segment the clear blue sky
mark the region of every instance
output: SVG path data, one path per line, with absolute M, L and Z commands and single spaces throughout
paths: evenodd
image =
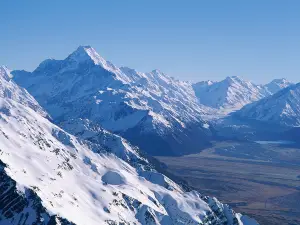
M 293 81 L 300 81 L 300 0 L 251 0 L 247 1 L 239 0 L 208 0 L 182 1 L 154 0 L 150 1 L 136 0 L 75 1 L 65 0 L 58 1 L 20 0 L 13 1 L 0 1 L 0 64 L 4 64 L 13 69 L 21 69 L 32 70 L 43 60 L 47 58 L 63 59 L 80 45 L 91 45 L 105 58 L 118 66 L 128 66 L 144 72 L 154 69 L 159 69 L 174 77 L 186 80 L 197 81 L 210 79 L 219 80 L 227 76 L 237 75 L 262 84 L 273 78 L 285 77 Z

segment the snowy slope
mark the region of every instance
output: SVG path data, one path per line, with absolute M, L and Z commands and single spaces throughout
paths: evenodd
M 8 68 L 4 66 L 0 66 L 0 97 L 3 98 L 9 98 L 16 101 L 21 102 L 26 106 L 27 106 L 38 112 L 43 116 L 47 116 L 47 114 L 31 95 L 24 89 L 19 87 L 16 83 L 11 80 L 12 76 L 9 69 Z
M 242 108 L 243 106 L 275 93 L 280 90 L 292 84 L 285 79 L 278 79 L 274 80 L 268 84 L 264 85 L 256 85 L 237 76 L 232 77 L 228 77 L 224 80 L 219 82 L 215 82 L 209 81 L 193 84 L 193 87 L 198 98 L 200 103 L 207 106 L 215 108 L 224 110 L 228 112 Z
M 46 110 L 57 123 L 63 123 L 80 118 L 87 119 L 95 126 L 100 126 L 114 133 L 118 133 L 127 138 L 133 143 L 138 145 L 153 155 L 176 154 L 183 154 L 182 150 L 194 151 L 209 144 L 211 132 L 201 116 L 207 114 L 212 110 L 199 104 L 192 87 L 190 83 L 176 80 L 157 70 L 147 73 L 141 73 L 126 67 L 119 68 L 104 59 L 90 46 L 81 46 L 64 60 L 57 60 L 49 59 L 42 62 L 36 70 L 31 73 L 23 71 L 14 71 L 14 80 L 29 91 Z M 150 147 L 148 143 L 158 143 Z
M 82 120 L 64 125 L 74 132 L 78 131 L 85 140 L 76 138 L 50 122 L 44 115 L 35 109 L 40 108 L 32 97 L 26 93 L 32 102 L 22 101 L 23 96 L 14 96 L 10 95 L 0 96 L 0 193 L 0 225 L 21 224 L 25 225 L 38 224 L 45 224 L 49 225 L 58 224 L 68 225 L 74 223 L 79 225 L 108 224 L 158 224 L 162 225 L 213 224 L 217 225 L 221 223 L 253 225 L 257 224 L 254 220 L 233 212 L 227 205 L 223 205 L 214 198 L 205 197 L 194 191 L 185 193 L 179 186 L 163 175 L 155 171 L 147 161 L 139 155 L 137 148 L 132 147 L 127 141 L 98 127 L 88 130 L 82 127 L 89 126 L 87 121 Z M 10 80 L 7 84 L 6 75 L 1 72 L 1 80 L 2 90 L 14 86 L 13 93 L 23 94 L 22 90 Z M 99 138 L 97 142 L 88 139 Z M 2 82 L 4 77 L 6 81 Z
M 250 119 L 260 121 L 267 122 L 271 124 L 275 124 L 287 126 L 300 126 L 300 83 L 290 86 L 282 90 L 271 96 L 265 98 L 259 101 L 244 107 L 240 110 L 233 115 L 246 119 Z

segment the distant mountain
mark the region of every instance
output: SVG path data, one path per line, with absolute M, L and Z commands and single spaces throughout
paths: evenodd
M 198 151 L 202 146 L 208 146 L 212 133 L 208 124 L 202 119 L 202 115 L 210 114 L 212 109 L 199 104 L 192 87 L 190 83 L 176 80 L 157 70 L 147 73 L 142 73 L 126 67 L 119 68 L 104 59 L 90 46 L 81 46 L 64 60 L 58 60 L 48 59 L 41 63 L 36 70 L 31 73 L 24 71 L 13 71 L 14 79 L 19 85 L 26 88 L 49 113 L 56 123 L 64 124 L 79 118 L 86 120 L 93 126 L 100 126 L 112 132 L 120 134 L 152 155 L 180 155 L 186 153 Z
M 280 79 L 275 79 L 269 83 L 265 85 L 264 86 L 265 90 L 271 95 L 276 93 L 281 90 L 293 84 L 294 83 L 292 83 L 288 81 L 284 78 Z
M 300 83 L 292 85 L 280 91 L 275 94 L 268 97 L 264 98 L 257 102 L 255 102 L 244 107 L 240 110 L 235 113 L 234 115 L 244 119 L 249 119 L 268 123 L 272 124 L 276 124 L 284 126 L 300 126 Z
M 199 224 L 257 225 L 253 219 L 236 213 L 227 205 L 221 203 L 215 198 L 204 196 L 195 191 L 186 192 L 178 185 L 162 174 L 157 172 L 147 159 L 141 156 L 138 149 L 127 142 L 124 138 L 113 134 L 100 127 L 93 126 L 89 121 L 80 119 L 67 121 L 63 126 L 73 133 L 77 134 L 77 138 L 50 122 L 47 118 L 46 113 L 33 97 L 11 79 L 11 74 L 7 68 L 1 66 L 0 74 L 0 225 L 31 225 L 35 224 L 52 225 L 109 225 L 118 224 L 139 225 L 181 225 L 185 224 L 194 225 Z
M 224 80 L 219 82 L 212 82 L 210 81 L 197 83 L 193 85 L 196 95 L 199 99 L 200 103 L 210 107 L 221 109 L 221 108 L 232 109 L 238 109 L 245 105 L 264 97 L 264 95 L 262 92 L 262 87 L 254 84 L 239 77 L 234 76 L 232 77 L 228 77 Z
M 218 82 L 209 81 L 205 82 L 200 82 L 193 85 L 195 93 L 198 98 L 200 103 L 209 107 L 230 111 L 237 110 L 248 104 L 273 94 L 282 89 L 290 85 L 291 83 L 284 79 L 278 79 L 273 81 L 266 85 L 257 85 L 236 76 L 231 77 L 227 77 L 225 80 Z

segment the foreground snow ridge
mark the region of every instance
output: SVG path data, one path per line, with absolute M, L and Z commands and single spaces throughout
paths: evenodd
M 139 155 L 137 148 L 131 146 L 126 140 L 103 129 L 85 129 L 79 139 L 63 130 L 50 122 L 43 110 L 36 110 L 38 106 L 32 97 L 33 104 L 21 101 L 15 96 L 3 94 L 0 98 L 0 218 L 0 225 L 17 224 L 29 225 L 34 224 L 43 224 L 47 225 L 60 224 L 94 225 L 139 224 L 168 225 L 205 224 L 252 225 L 257 224 L 254 220 L 236 213 L 227 206 L 220 203 L 217 199 L 204 196 L 195 191 L 186 192 L 179 186 L 163 175 L 155 171 L 148 161 Z M 88 120 L 80 120 L 73 123 L 64 125 L 70 130 L 81 130 L 81 126 L 89 126 Z M 15 93 L 23 93 L 19 87 L 6 77 L 7 84 L 0 79 L 2 86 L 14 85 Z M 92 142 L 93 138 L 98 140 Z

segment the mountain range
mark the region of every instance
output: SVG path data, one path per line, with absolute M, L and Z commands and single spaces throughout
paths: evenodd
M 276 124 L 283 126 L 289 126 L 293 127 L 300 126 L 300 83 L 292 85 L 272 95 L 255 102 L 244 107 L 240 110 L 234 114 L 241 118 L 254 120 L 263 122 L 267 123 Z
M 119 68 L 104 59 L 90 46 L 82 46 L 63 60 L 56 60 L 50 59 L 43 62 L 31 73 L 23 71 L 13 71 L 14 79 L 19 85 L 27 89 L 50 115 L 57 124 L 63 123 L 80 118 L 87 119 L 95 126 L 100 126 L 112 132 L 119 134 L 153 155 L 177 155 L 196 151 L 200 148 L 208 145 L 212 132 L 201 116 L 208 113 L 210 109 L 199 104 L 192 87 L 188 82 L 176 80 L 157 70 L 147 73 L 138 72 L 133 69 L 123 67 Z
M 257 85 L 238 77 L 228 77 L 224 80 L 219 82 L 206 81 L 193 84 L 189 82 L 177 80 L 158 70 L 154 70 L 146 74 L 127 67 L 118 67 L 103 58 L 91 46 L 81 46 L 63 60 L 46 59 L 33 72 L 19 71 L 12 71 L 14 80 L 31 94 L 49 114 L 55 123 L 62 125 L 72 123 L 80 118 L 89 121 L 90 126 L 100 126 L 127 139 L 133 144 L 138 146 L 151 155 L 182 155 L 197 152 L 203 148 L 210 146 L 210 141 L 216 137 L 216 130 L 210 124 L 211 118 L 215 119 L 237 110 L 250 103 L 257 101 L 291 85 L 286 79 L 277 79 L 265 85 Z
M 80 118 L 76 119 L 62 120 L 59 127 L 52 123 L 52 115 L 42 108 L 36 100 L 24 89 L 20 87 L 12 80 L 12 76 L 7 68 L 1 66 L 0 73 L 0 178 L 0 224 L 28 225 L 37 224 L 51 225 L 120 224 L 154 224 L 158 225 L 209 224 L 256 225 L 256 221 L 246 216 L 236 213 L 227 205 L 221 203 L 215 198 L 202 195 L 195 191 L 187 191 L 183 188 L 162 174 L 156 171 L 153 165 L 141 155 L 139 149 L 123 138 L 106 130 L 87 119 Z M 65 127 L 71 134 L 61 128 Z
M 253 225 L 258 224 L 255 220 L 235 212 L 227 205 L 220 202 L 215 198 L 202 195 L 168 178 L 154 162 L 151 156 L 164 155 L 173 156 L 193 153 L 211 145 L 211 141 L 220 138 L 220 127 L 237 127 L 236 118 L 240 121 L 254 121 L 292 128 L 300 124 L 299 84 L 293 84 L 285 79 L 277 79 L 265 85 L 257 85 L 238 77 L 228 77 L 221 82 L 205 81 L 193 84 L 173 78 L 158 70 L 145 73 L 126 67 L 118 67 L 103 58 L 90 46 L 81 46 L 63 60 L 48 59 L 44 61 L 32 72 L 21 70 L 12 71 L 5 67 L 0 67 L 0 149 L 0 224 L 43 224 L 47 225 L 66 224 L 152 224 L 169 225 L 204 224 Z

